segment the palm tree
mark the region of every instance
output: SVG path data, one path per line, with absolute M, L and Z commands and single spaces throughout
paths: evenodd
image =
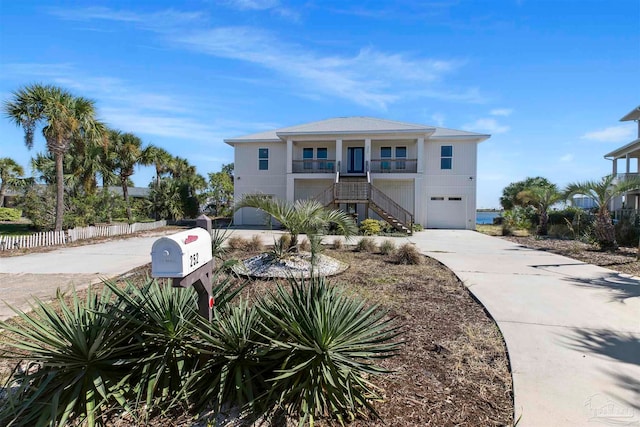
M 119 177 L 127 212 L 127 217 L 130 222 L 132 221 L 132 214 L 129 202 L 128 187 L 129 178 L 133 175 L 135 166 L 140 165 L 146 165 L 150 164 L 146 151 L 142 146 L 142 142 L 140 138 L 131 133 L 125 133 L 115 130 L 110 130 L 109 138 L 110 140 L 110 149 L 113 154 L 114 170 Z
M 339 232 L 348 238 L 357 234 L 358 230 L 357 226 L 351 217 L 341 210 L 329 210 L 316 200 L 308 199 L 291 202 L 280 199 L 275 199 L 259 194 L 244 196 L 235 206 L 236 211 L 244 207 L 256 208 L 274 217 L 291 235 L 291 246 L 294 250 L 298 250 L 298 234 L 306 234 L 311 243 L 312 253 L 312 263 L 320 244 L 322 237 L 331 225 L 335 226 Z
M 158 210 L 158 202 L 157 198 L 159 193 L 159 188 L 161 176 L 169 172 L 173 166 L 174 157 L 167 151 L 155 145 L 148 145 L 147 152 L 149 157 L 155 168 L 156 174 L 154 182 L 154 189 L 155 189 L 153 201 L 154 207 L 154 216 L 157 221 L 159 219 Z
M 100 135 L 104 130 L 104 126 L 96 120 L 94 102 L 86 98 L 73 96 L 70 92 L 58 87 L 50 85 L 33 84 L 20 89 L 13 94 L 13 99 L 5 103 L 4 108 L 7 117 L 17 125 L 23 128 L 25 132 L 25 143 L 28 148 L 32 148 L 36 127 L 41 124 L 48 151 L 54 155 L 56 170 L 56 213 L 55 230 L 61 230 L 64 211 L 64 197 L 63 164 L 64 156 L 71 147 L 74 138 L 94 138 Z
M 517 199 L 523 203 L 531 205 L 535 207 L 539 217 L 539 223 L 537 229 L 537 234 L 540 236 L 546 236 L 548 233 L 548 209 L 553 205 L 565 199 L 563 195 L 555 184 L 551 184 L 547 186 L 533 186 L 522 191 L 517 195 Z
M 16 162 L 12 159 L 8 157 L 0 158 L 0 207 L 4 207 L 4 203 L 6 191 L 11 185 L 24 174 L 24 169 Z
M 622 180 L 617 180 L 615 175 L 607 175 L 599 181 L 588 181 L 571 183 L 566 187 L 565 196 L 568 199 L 575 195 L 581 195 L 589 197 L 594 200 L 598 209 L 596 215 L 594 230 L 598 243 L 602 249 L 607 249 L 614 250 L 618 247 L 615 234 L 615 230 L 609 209 L 609 205 L 612 199 L 620 196 L 629 191 L 640 189 L 640 178 L 629 178 Z

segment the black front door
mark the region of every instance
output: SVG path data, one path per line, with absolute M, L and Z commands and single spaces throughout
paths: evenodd
M 348 147 L 348 162 L 347 173 L 364 173 L 364 147 Z

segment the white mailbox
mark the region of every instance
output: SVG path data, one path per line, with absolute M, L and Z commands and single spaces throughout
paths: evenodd
M 212 260 L 212 248 L 211 235 L 205 230 L 201 228 L 194 228 L 189 230 L 163 237 L 155 241 L 152 247 L 151 257 L 152 259 L 152 277 L 175 278 L 182 278 L 188 275 Z

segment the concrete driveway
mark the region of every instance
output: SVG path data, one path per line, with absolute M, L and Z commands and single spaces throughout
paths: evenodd
M 495 319 L 505 339 L 513 373 L 516 421 L 520 417 L 519 427 L 613 425 L 640 426 L 640 280 L 599 267 L 550 253 L 528 249 L 510 242 L 471 231 L 441 230 L 427 230 L 408 238 L 424 253 L 442 262 L 458 276 Z

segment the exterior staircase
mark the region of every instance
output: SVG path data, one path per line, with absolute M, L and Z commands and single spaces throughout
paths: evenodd
M 360 203 L 365 204 L 398 231 L 411 235 L 414 221 L 413 215 L 399 205 L 383 192 L 371 184 L 368 176 L 366 177 L 336 177 L 336 182 L 315 197 L 316 199 L 325 206 L 336 206 L 342 203 Z

